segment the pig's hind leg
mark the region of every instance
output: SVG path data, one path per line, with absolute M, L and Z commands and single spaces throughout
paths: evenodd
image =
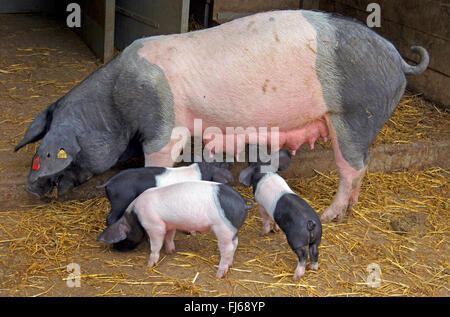
M 352 156 L 352 164 L 345 158 L 341 150 L 342 147 L 339 142 L 335 131 L 329 123 L 330 134 L 334 152 L 334 156 L 339 176 L 339 183 L 337 193 L 332 203 L 323 213 L 321 217 L 323 221 L 331 221 L 334 219 L 342 220 L 345 215 L 347 208 L 352 204 L 357 203 L 359 191 L 367 166 L 369 154 L 367 149 L 362 149 L 359 151 L 353 151 Z M 351 140 L 342 144 L 345 146 L 353 141 Z M 355 168 L 352 166 L 359 166 L 360 169 Z M 350 152 L 347 148 L 343 150 Z
M 301 247 L 293 251 L 297 254 L 299 261 L 297 267 L 295 271 L 293 279 L 297 281 L 298 280 L 305 274 L 306 264 L 306 263 L 308 256 L 308 252 L 306 249 L 306 247 Z
M 232 231 L 228 228 L 224 226 L 213 228 L 213 232 L 214 231 L 218 240 L 218 244 L 220 252 L 221 257 L 218 270 L 216 274 L 217 278 L 222 278 L 227 272 L 233 261 L 235 251 L 236 251 L 238 243 L 238 238 L 236 233 Z
M 318 259 L 319 255 L 318 244 L 314 243 L 309 245 L 309 255 L 310 261 L 309 268 L 313 270 L 318 270 L 319 266 L 318 265 Z

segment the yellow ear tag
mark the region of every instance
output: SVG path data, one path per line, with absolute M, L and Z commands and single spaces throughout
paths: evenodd
M 66 159 L 67 157 L 67 153 L 62 149 L 61 148 L 57 155 L 57 158 L 62 159 Z

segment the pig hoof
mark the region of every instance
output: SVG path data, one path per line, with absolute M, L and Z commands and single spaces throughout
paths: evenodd
M 264 236 L 268 235 L 271 230 L 270 226 L 263 226 L 262 231 L 262 235 Z
M 297 281 L 305 274 L 305 270 L 306 268 L 305 264 L 298 264 L 293 278 L 296 282 Z
M 330 207 L 326 209 L 322 215 L 321 218 L 323 222 L 330 222 L 334 220 L 335 219 L 340 222 L 344 218 L 347 207 L 341 208 L 332 208 Z
M 153 267 L 158 261 L 158 259 L 149 259 L 148 263 L 148 267 Z
M 175 249 L 175 247 L 166 247 L 166 254 L 170 254 L 174 253 Z
M 219 269 L 216 275 L 216 277 L 220 279 L 224 277 L 227 272 L 227 269 Z
M 317 271 L 319 268 L 317 261 L 316 263 L 310 263 L 308 267 L 309 269 Z
M 274 224 L 273 229 L 274 232 L 279 232 L 280 230 L 279 226 L 276 224 Z

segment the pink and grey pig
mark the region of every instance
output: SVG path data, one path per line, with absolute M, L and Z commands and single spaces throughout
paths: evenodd
M 109 243 L 116 243 L 126 239 L 133 226 L 141 225 L 149 236 L 151 252 L 148 265 L 153 266 L 158 262 L 160 250 L 164 242 L 167 254 L 172 252 L 176 249 L 173 241 L 176 229 L 188 231 L 197 231 L 204 233 L 213 230 L 217 238 L 221 257 L 217 277 L 223 277 L 232 263 L 235 251 L 238 244 L 238 230 L 243 224 L 247 216 L 247 211 L 251 208 L 243 197 L 230 186 L 214 182 L 202 181 L 190 181 L 166 186 L 148 189 L 132 202 L 122 217 L 112 225 L 103 231 L 97 240 Z
M 256 201 L 258 205 L 263 221 L 263 234 L 267 234 L 270 230 L 270 225 L 271 219 L 275 221 L 275 231 L 279 228 L 285 233 L 289 245 L 298 257 L 299 261 L 293 278 L 297 280 L 304 275 L 309 251 L 310 263 L 310 268 L 314 270 L 318 270 L 318 260 L 319 252 L 318 247 L 321 241 L 322 231 L 322 227 L 320 219 L 318 215 L 308 203 L 293 192 L 283 178 L 275 172 L 261 173 L 260 168 L 262 164 L 253 164 L 240 172 L 239 181 L 247 186 L 252 185 Z M 290 153 L 282 149 L 278 154 L 280 162 L 278 170 L 282 170 L 288 167 L 290 160 Z
M 224 183 L 234 182 L 234 178 L 229 170 L 233 164 L 222 162 L 204 162 L 194 163 L 188 166 L 174 168 L 154 167 L 147 167 L 123 170 L 112 177 L 105 183 L 96 188 L 101 188 L 105 187 L 106 194 L 111 204 L 111 210 L 107 218 L 107 226 L 111 225 L 119 219 L 133 200 L 146 190 L 153 187 L 160 187 L 176 183 L 187 181 L 203 180 Z M 115 244 L 114 247 L 119 250 L 130 250 L 135 248 L 142 240 L 144 236 L 144 230 L 139 224 L 132 227 L 125 240 Z
M 211 127 L 220 130 L 227 140 L 234 140 L 238 132 L 226 132 L 228 127 L 256 128 L 278 127 L 278 147 L 287 147 L 294 153 L 304 143 L 309 143 L 312 148 L 319 137 L 331 140 L 340 179 L 337 194 L 332 204 L 322 215 L 325 220 L 342 219 L 349 205 L 356 203 L 360 187 L 369 159 L 369 147 L 400 101 L 407 82 L 406 74 L 419 74 L 427 68 L 429 61 L 427 50 L 415 45 L 411 50 L 420 57 L 417 65 L 413 66 L 406 63 L 393 44 L 362 23 L 342 16 L 321 12 L 302 10 L 266 12 L 248 16 L 208 29 L 181 34 L 158 36 L 136 40 L 109 63 L 98 70 L 36 117 L 16 150 L 29 143 L 42 139 L 30 170 L 27 190 L 40 196 L 56 184 L 60 190 L 67 190 L 112 167 L 120 159 L 144 152 L 146 166 L 172 166 L 181 150 L 178 140 L 172 138 L 172 132 L 179 126 L 192 135 L 209 138 L 205 130 Z M 202 127 L 197 132 L 193 125 L 196 119 L 201 119 Z M 62 148 L 66 154 L 62 157 L 57 157 Z M 232 144 L 226 151 L 233 151 L 236 144 Z M 264 142 L 264 134 L 257 142 Z M 237 150 L 245 144 L 239 143 Z

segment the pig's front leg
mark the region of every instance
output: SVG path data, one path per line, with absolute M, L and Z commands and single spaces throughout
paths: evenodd
M 261 215 L 263 224 L 262 227 L 262 235 L 266 235 L 270 232 L 271 228 L 271 218 L 262 205 L 258 205 L 259 210 Z M 275 221 L 274 223 L 273 230 L 274 232 L 278 232 L 280 229 L 277 223 Z
M 273 231 L 275 232 L 279 232 L 280 230 L 280 228 L 276 222 L 274 222 Z
M 260 212 L 260 214 L 262 218 L 262 235 L 267 235 L 270 231 L 271 218 L 262 205 L 258 205 L 258 208 Z
M 165 245 L 165 249 L 167 254 L 170 254 L 174 252 L 175 250 L 174 238 L 176 231 L 177 230 L 173 229 L 168 231 L 167 232 L 165 236 L 165 242 L 164 240 Z
M 153 226 L 148 231 L 148 233 L 150 241 L 150 247 L 151 253 L 149 258 L 148 265 L 150 267 L 152 267 L 158 262 L 160 254 L 160 251 L 162 247 L 166 233 L 165 229 L 164 228 L 157 225 Z

